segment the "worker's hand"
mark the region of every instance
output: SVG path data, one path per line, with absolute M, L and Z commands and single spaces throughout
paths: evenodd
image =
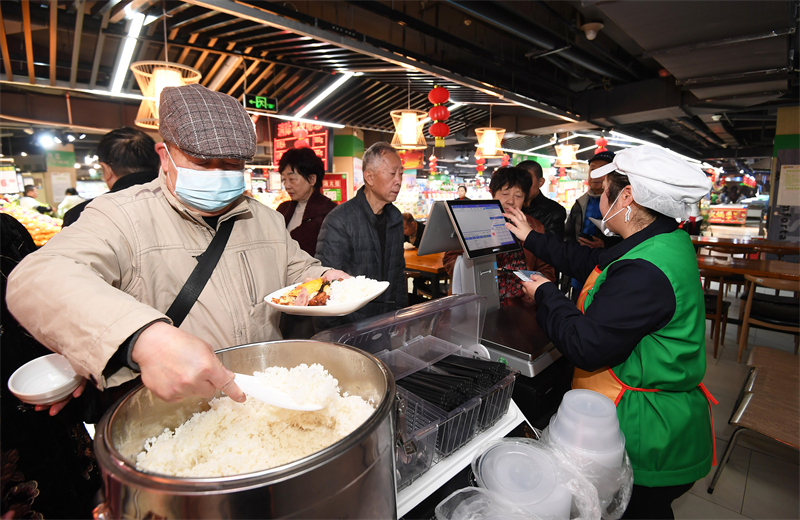
M 214 353 L 213 347 L 206 342 L 165 322 L 156 322 L 148 327 L 141 333 L 134 346 L 131 359 L 140 366 L 142 381 L 156 396 L 167 402 L 178 402 L 187 397 L 196 395 L 207 398 L 213 397 L 217 390 L 221 390 L 235 401 L 244 403 L 245 395 L 233 381 L 235 374 L 225 368 Z
M 524 292 L 530 299 L 534 299 L 535 293 L 540 286 L 546 283 L 553 283 L 546 278 L 542 276 L 536 275 L 531 275 L 531 282 L 521 282 Z
M 524 242 L 528 235 L 533 230 L 528 224 L 525 215 L 522 211 L 508 207 L 503 215 L 503 216 L 507 218 L 512 222 L 506 222 L 505 227 L 511 231 L 517 238 Z
M 352 278 L 351 276 L 343 271 L 334 269 L 330 269 L 323 274 L 323 279 L 326 281 L 331 282 L 335 280 Z
M 590 240 L 586 239 L 582 237 L 579 237 L 578 240 L 580 244 L 591 248 L 604 248 L 604 242 L 599 237 L 594 237 Z
M 80 397 L 85 389 L 87 383 L 87 379 L 82 379 L 80 385 L 75 389 L 71 395 L 62 400 L 50 405 L 35 405 L 35 411 L 44 411 L 49 409 L 49 415 L 54 416 L 60 412 L 72 399 Z

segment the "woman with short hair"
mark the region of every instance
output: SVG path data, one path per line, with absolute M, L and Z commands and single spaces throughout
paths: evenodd
M 328 213 L 336 207 L 336 203 L 321 193 L 321 188 L 325 172 L 322 160 L 309 148 L 291 149 L 284 153 L 279 162 L 279 170 L 284 187 L 292 200 L 283 202 L 276 210 L 284 216 L 287 228 L 292 238 L 296 240 L 302 249 L 312 256 L 316 253 L 317 238 L 323 222 Z

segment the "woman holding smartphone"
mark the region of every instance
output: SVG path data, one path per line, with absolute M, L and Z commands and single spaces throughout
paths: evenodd
M 694 248 L 687 233 L 678 229 L 677 219 L 687 219 L 689 207 L 710 191 L 711 183 L 702 171 L 661 148 L 646 146 L 619 151 L 612 163 L 592 171 L 592 178 L 604 178 L 600 206 L 603 217 L 600 227 L 623 238 L 622 243 L 607 249 L 591 249 L 530 230 L 522 213 L 512 208 L 507 213 L 507 228 L 525 242 L 525 248 L 563 272 L 584 282 L 576 307 L 556 286 L 540 276 L 532 276 L 530 282 L 523 282 L 524 290 L 538 305 L 537 320 L 559 351 L 577 366 L 572 387 L 595 390 L 614 400 L 634 472 L 634 486 L 631 501 L 623 518 L 672 518 L 671 501 L 688 491 L 695 481 L 706 476 L 715 460 L 709 408 L 713 399 L 701 383 L 705 372 L 705 309 Z

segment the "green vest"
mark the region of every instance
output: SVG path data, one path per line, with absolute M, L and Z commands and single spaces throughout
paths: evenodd
M 634 259 L 646 260 L 661 270 L 669 280 L 675 295 L 676 307 L 673 317 L 665 327 L 643 338 L 626 361 L 611 368 L 618 378 L 630 387 L 662 390 L 657 392 L 626 391 L 617 407 L 620 426 L 626 438 L 626 449 L 632 462 L 635 484 L 651 487 L 680 485 L 696 481 L 708 475 L 712 462 L 712 431 L 709 413 L 709 403 L 698 385 L 702 382 L 706 368 L 705 345 L 705 307 L 695 252 L 688 234 L 680 229 L 647 239 L 616 261 Z M 607 267 L 599 276 L 586 298 L 585 308 L 588 308 L 607 275 Z

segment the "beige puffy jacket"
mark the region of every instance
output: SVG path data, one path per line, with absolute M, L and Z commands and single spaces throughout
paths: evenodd
M 99 197 L 86 207 L 79 220 L 52 238 L 46 246 L 25 258 L 12 272 L 7 285 L 7 305 L 14 316 L 39 342 L 67 357 L 80 376 L 92 377 L 100 388 L 118 385 L 136 375 L 126 367 L 107 380 L 101 375 L 108 361 L 128 337 L 150 322 L 162 318 L 196 265 L 195 258 L 206 250 L 215 232 L 198 214 L 186 208 L 167 188 L 163 171 L 156 181 Z M 319 277 L 328 269 L 299 248 L 286 230 L 283 216 L 254 200 L 242 196 L 219 220 L 236 219 L 228 244 L 209 281 L 180 328 L 210 343 L 215 349 L 281 338 L 278 327 L 279 313 L 266 304 L 263 298 L 275 290 L 311 277 Z

